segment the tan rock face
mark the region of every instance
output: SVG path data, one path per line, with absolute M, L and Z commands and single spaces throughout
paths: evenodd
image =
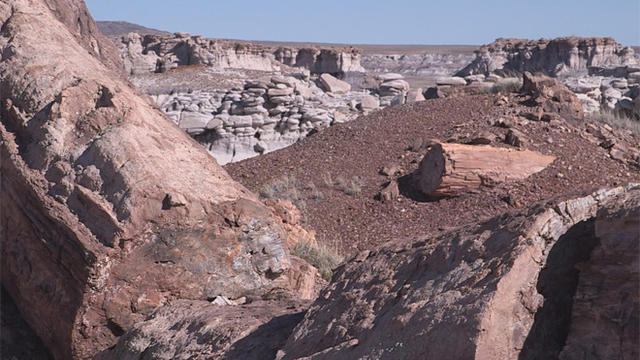
M 630 269 L 639 262 L 637 224 L 640 207 L 640 188 L 620 187 L 565 201 L 553 201 L 419 241 L 390 243 L 378 250 L 362 252 L 337 270 L 331 284 L 323 290 L 284 346 L 279 359 L 321 358 L 326 359 L 363 358 L 390 359 L 444 358 L 449 359 L 528 359 L 557 358 L 559 353 L 566 359 L 584 358 L 585 344 L 603 358 L 633 358 L 637 356 L 638 272 Z M 599 296 L 586 296 L 595 290 Z M 614 265 L 612 261 L 617 257 L 621 260 Z
M 243 187 L 233 181 L 206 152 L 102 63 L 110 48 L 80 24 L 80 30 L 69 24 L 68 15 L 80 13 L 80 23 L 94 26 L 81 1 L 17 0 L 0 4 L 2 62 L 0 68 L 0 152 L 2 180 L 0 198 L 2 281 L 24 316 L 56 358 L 87 358 L 114 344 L 118 336 L 163 304 L 178 299 L 204 300 L 221 295 L 231 298 L 262 293 L 273 287 L 272 280 L 284 276 L 290 267 L 285 233 L 278 218 Z
M 178 66 L 193 65 L 204 65 L 220 69 L 229 68 L 271 71 L 277 70 L 283 65 L 306 68 L 315 74 L 328 73 L 339 75 L 348 72 L 365 72 L 360 63 L 361 55 L 359 49 L 353 47 L 335 48 L 309 48 L 271 47 L 256 43 L 204 38 L 200 36 L 192 36 L 188 34 L 177 33 L 172 35 L 147 35 L 143 37 L 137 34 L 128 34 L 117 39 L 116 44 L 119 49 L 128 74 L 139 74 L 152 71 L 164 71 Z
M 587 73 L 590 67 L 611 67 L 633 65 L 637 65 L 638 61 L 634 56 L 634 50 L 630 47 L 624 47 L 611 38 L 595 38 L 561 37 L 550 40 L 507 39 L 501 38 L 490 44 L 482 46 L 476 53 L 476 59 L 457 73 L 457 76 L 466 76 L 474 74 L 481 74 L 488 75 L 493 72 L 508 71 L 543 71 L 553 76 L 575 73 Z
M 117 49 L 113 45 L 102 33 L 98 28 L 94 20 L 90 15 L 84 1 L 68 0 L 46 0 L 44 1 L 60 22 L 66 26 L 78 42 L 88 51 L 93 55 L 98 58 L 106 65 L 112 69 L 120 72 L 122 68 L 122 64 Z
M 640 284 L 638 277 L 640 242 L 639 238 L 640 226 L 640 199 L 632 198 L 624 203 L 620 203 L 600 211 L 594 225 L 594 229 L 598 242 L 591 254 L 589 260 L 579 265 L 580 275 L 571 311 L 571 323 L 566 343 L 560 354 L 559 359 L 583 359 L 588 355 L 598 359 L 631 358 L 638 358 L 640 354 L 638 343 L 640 336 Z

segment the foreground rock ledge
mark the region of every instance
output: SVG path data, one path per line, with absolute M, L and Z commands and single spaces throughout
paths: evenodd
M 89 358 L 115 343 L 117 338 L 160 306 L 179 299 L 204 300 L 222 296 L 232 299 L 247 295 L 261 294 L 276 286 L 289 287 L 286 277 L 291 264 L 285 243 L 287 236 L 278 217 L 235 181 L 199 146 L 113 72 L 112 45 L 86 31 L 96 27 L 81 0 L 14 0 L 0 3 L 0 50 L 0 169 L 2 176 L 0 196 L 0 238 L 2 281 L 24 317 L 57 359 Z M 79 15 L 70 22 L 68 14 Z
M 583 359 L 587 354 L 598 359 L 630 359 L 639 357 L 640 321 L 639 272 L 640 185 L 602 190 L 587 196 L 564 201 L 553 201 L 511 214 L 502 215 L 485 222 L 415 242 L 391 243 L 377 251 L 365 251 L 338 269 L 331 284 L 321 293 L 278 355 L 278 359 L 355 359 L 359 358 L 392 359 Z

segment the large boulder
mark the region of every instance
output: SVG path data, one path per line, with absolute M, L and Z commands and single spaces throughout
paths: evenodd
M 114 72 L 113 59 L 103 57 L 112 49 L 99 35 L 91 34 L 83 24 L 94 24 L 80 0 L 16 0 L 0 3 L 0 50 L 0 170 L 2 177 L 0 196 L 0 248 L 2 284 L 14 299 L 22 315 L 57 359 L 88 358 L 116 343 L 118 337 L 157 308 L 180 299 L 205 300 L 221 296 L 232 299 L 264 293 L 290 282 L 286 278 L 291 263 L 286 245 L 287 235 L 279 218 L 244 187 L 233 181 L 208 153 Z M 80 16 L 77 23 L 68 19 L 74 14 Z
M 338 79 L 334 77 L 328 73 L 323 73 L 325 74 L 320 75 L 318 80 L 323 89 L 329 92 L 337 94 L 345 94 L 351 90 L 351 85 L 344 81 Z
M 331 284 L 322 291 L 279 354 L 279 359 L 321 358 L 326 359 L 552 359 L 574 359 L 637 358 L 639 354 L 640 325 L 639 271 L 640 188 L 636 185 L 602 190 L 585 196 L 551 201 L 442 234 L 413 241 L 397 241 L 373 250 L 362 252 L 336 270 Z

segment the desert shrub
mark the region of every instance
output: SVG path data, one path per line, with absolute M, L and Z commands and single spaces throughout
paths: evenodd
M 343 192 L 348 195 L 353 196 L 358 195 L 362 192 L 362 188 L 365 184 L 365 180 L 361 177 L 355 176 L 350 179 L 346 179 L 340 175 L 330 187 L 332 187 L 337 190 Z
M 626 113 L 622 112 L 615 112 L 607 110 L 602 110 L 599 112 L 597 112 L 587 115 L 586 118 L 592 121 L 597 122 L 604 123 L 614 128 L 625 129 L 632 131 L 633 134 L 640 137 L 640 120 L 633 117 Z
M 339 255 L 337 251 L 323 244 L 319 244 L 315 242 L 304 239 L 300 239 L 291 250 L 291 254 L 303 259 L 318 269 L 321 275 L 325 280 L 330 281 L 333 274 L 333 270 L 343 261 L 343 257 Z
M 335 183 L 331 185 L 334 185 L 336 189 L 340 190 L 344 189 L 348 186 L 348 182 L 344 177 L 340 176 L 337 179 L 336 177 Z
M 301 210 L 306 209 L 306 203 L 304 202 L 305 198 L 299 188 L 299 184 L 295 177 L 286 175 L 270 181 L 261 188 L 259 192 L 260 197 L 268 199 L 274 199 L 289 200 Z
M 343 191 L 348 195 L 349 195 L 353 196 L 361 194 L 362 188 L 365 184 L 365 182 L 363 178 L 356 176 L 355 176 L 348 182 L 347 186 Z
M 511 77 L 513 78 L 507 78 L 501 79 L 492 86 L 491 91 L 493 93 L 508 93 L 519 92 L 522 87 L 522 78 Z
M 312 191 L 310 197 L 315 200 L 318 201 L 324 200 L 325 198 L 324 194 L 318 189 L 317 188 L 313 190 Z
M 328 172 L 324 172 L 321 176 L 321 178 L 323 182 L 326 187 L 332 187 L 334 183 L 331 174 Z

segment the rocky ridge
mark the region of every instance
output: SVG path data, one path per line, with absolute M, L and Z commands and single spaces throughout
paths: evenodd
M 237 161 L 284 148 L 306 137 L 312 132 L 316 132 L 335 124 L 351 120 L 363 113 L 367 113 L 380 108 L 380 100 L 367 92 L 349 91 L 340 93 L 322 90 L 309 76 L 308 72 L 296 72 L 291 74 L 277 75 L 265 74 L 254 76 L 252 80 L 244 80 L 229 89 L 208 89 L 192 91 L 181 91 L 150 96 L 167 115 L 171 119 L 200 143 L 213 155 L 220 164 Z M 404 96 L 396 100 L 404 103 Z
M 640 60 L 631 47 L 625 47 L 610 38 L 586 38 L 568 37 L 548 40 L 499 39 L 476 50 L 476 59 L 455 74 L 465 78 L 469 83 L 479 81 L 478 76 L 495 76 L 495 74 L 510 76 L 514 73 L 531 72 L 540 72 L 558 78 L 578 95 L 586 113 L 593 113 L 603 111 L 622 113 L 640 119 L 640 108 L 638 104 L 640 73 Z
M 337 75 L 349 72 L 360 72 L 364 71 L 360 64 L 360 52 L 357 48 L 277 47 L 272 47 L 250 42 L 206 38 L 183 33 L 176 33 L 171 36 L 149 35 L 142 36 L 134 32 L 116 39 L 116 44 L 120 50 L 127 74 L 136 74 L 156 71 L 161 73 L 177 66 L 196 65 L 203 65 L 219 69 L 234 68 L 269 71 L 278 70 L 283 66 L 302 67 L 316 74 L 327 73 Z
M 534 40 L 501 38 L 492 43 L 483 46 L 476 51 L 476 59 L 456 74 L 460 76 L 464 76 L 480 74 L 487 75 L 500 71 L 533 72 L 543 72 L 554 77 L 573 74 L 587 74 L 597 68 L 611 68 L 629 66 L 637 66 L 639 62 L 635 55 L 633 48 L 623 46 L 611 38 L 594 38 L 563 37 L 550 40 Z

